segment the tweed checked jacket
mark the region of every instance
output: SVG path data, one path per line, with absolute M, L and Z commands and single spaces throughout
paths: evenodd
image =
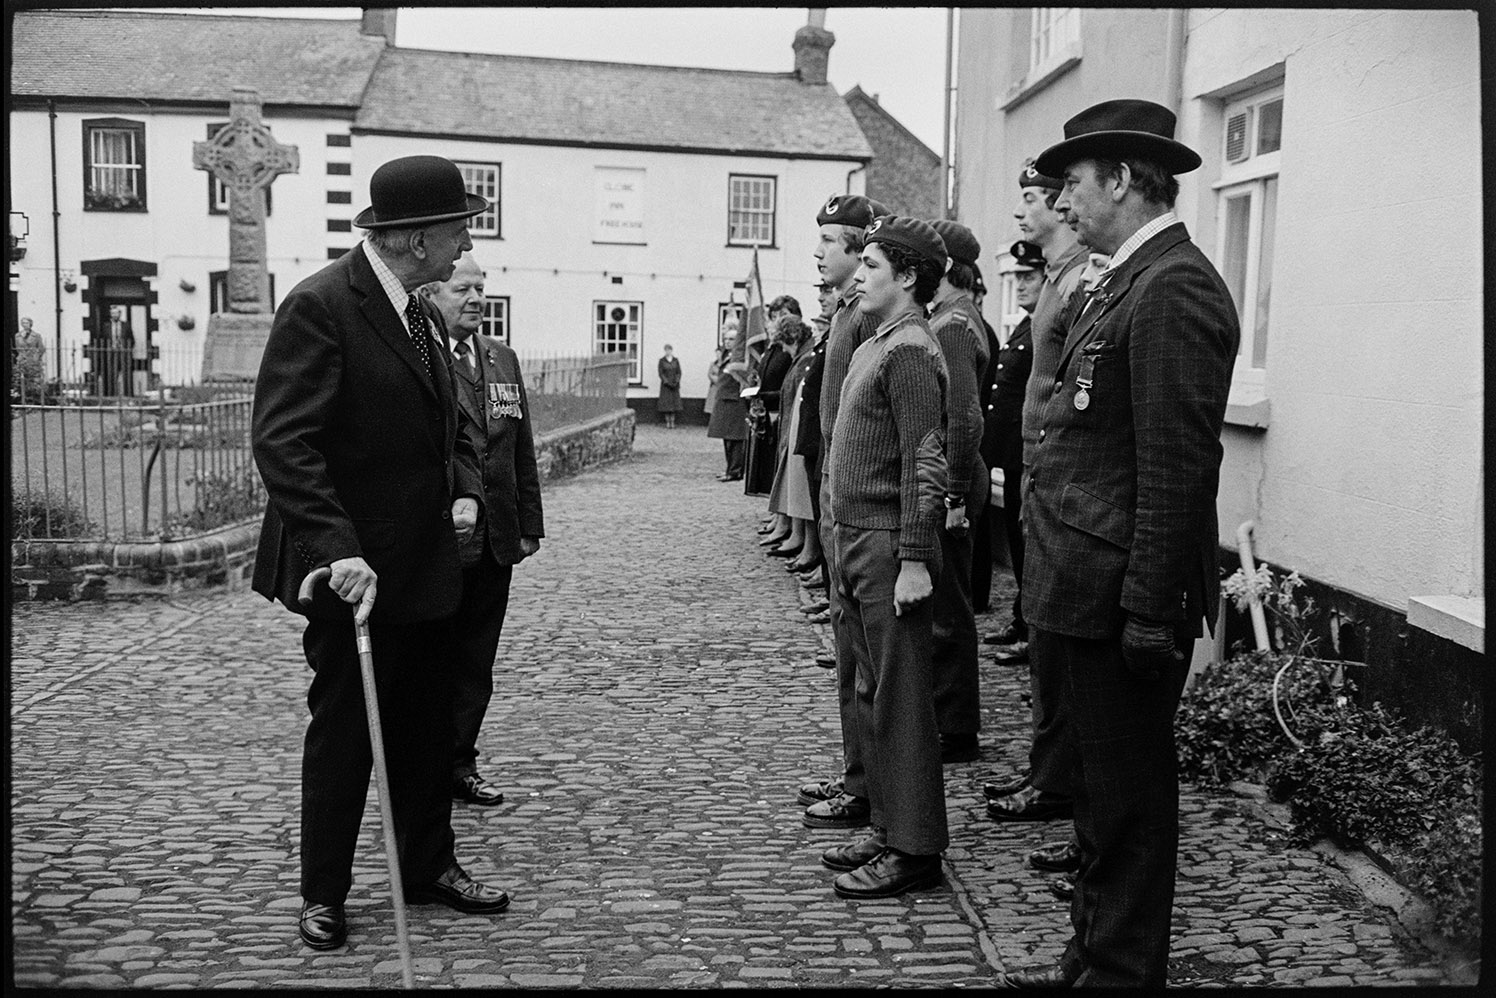
M 1178 223 L 1163 229 L 1121 264 L 1070 328 L 1040 420 L 1040 435 L 1024 500 L 1027 545 L 1022 597 L 1024 618 L 1034 627 L 1080 638 L 1117 638 L 1129 612 L 1151 620 L 1172 622 L 1198 636 L 1201 617 L 1213 628 L 1219 601 L 1216 498 L 1222 449 L 1219 441 L 1239 337 L 1238 316 L 1223 280 Z

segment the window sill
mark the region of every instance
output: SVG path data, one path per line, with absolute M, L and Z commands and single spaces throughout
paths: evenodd
M 1483 598 L 1448 595 L 1410 596 L 1407 612 L 1408 623 L 1430 633 L 1484 654 L 1484 628 L 1485 610 Z
M 1271 410 L 1270 401 L 1264 394 L 1260 387 L 1246 387 L 1233 385 L 1228 400 L 1225 416 L 1225 424 L 1255 430 L 1266 430 L 1270 423 Z
M 1044 89 L 1061 76 L 1067 73 L 1081 62 L 1080 46 L 1076 45 L 1066 49 L 1058 59 L 1045 66 L 1038 67 L 1023 78 L 1012 85 L 1006 93 L 998 99 L 998 109 L 1005 111 L 1012 110 Z
M 746 249 L 777 250 L 778 248 L 776 243 L 729 242 L 725 244 L 725 248 L 734 249 Z

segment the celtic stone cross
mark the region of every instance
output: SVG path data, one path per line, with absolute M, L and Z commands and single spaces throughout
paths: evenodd
M 265 233 L 266 191 L 277 175 L 299 171 L 299 155 L 297 147 L 279 144 L 261 121 L 261 102 L 257 90 L 246 87 L 234 87 L 229 123 L 207 141 L 193 143 L 193 166 L 209 172 L 227 187 L 229 194 L 229 261 L 226 311 L 237 313 L 268 313 L 270 309 Z

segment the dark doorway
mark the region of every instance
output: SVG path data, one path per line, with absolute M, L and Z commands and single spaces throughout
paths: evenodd
M 88 387 L 91 394 L 113 397 L 129 397 L 141 395 L 159 386 L 159 375 L 155 367 L 160 348 L 153 342 L 157 323 L 150 317 L 150 307 L 157 298 L 144 278 L 156 276 L 156 265 L 141 261 L 114 259 L 81 262 L 80 269 L 89 282 L 84 297 L 88 305 L 87 330 Z

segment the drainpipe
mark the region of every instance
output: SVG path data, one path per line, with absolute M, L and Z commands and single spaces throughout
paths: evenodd
M 846 178 L 846 194 L 852 194 L 852 180 L 853 176 L 866 170 L 866 165 L 855 167 L 848 171 Z
M 54 360 L 57 380 L 61 385 L 62 365 L 62 328 L 63 318 L 60 257 L 60 216 L 58 192 L 57 148 L 56 131 L 57 116 L 54 99 L 48 98 L 51 170 L 53 248 L 54 268 L 55 330 L 54 337 Z
M 1165 103 L 1178 117 L 1182 109 L 1183 93 L 1183 68 L 1188 10 L 1180 8 L 1169 10 L 1167 24 L 1164 83 L 1165 89 Z
M 1263 608 L 1260 599 L 1255 591 L 1249 590 L 1250 601 L 1249 607 L 1257 650 L 1270 652 L 1271 646 Z M 1240 560 L 1243 572 L 1249 577 L 1256 573 L 1252 549 L 1252 535 L 1255 524 L 1251 519 L 1242 523 L 1237 529 L 1236 533 Z
M 950 219 L 950 181 L 949 177 L 950 167 L 952 76 L 954 18 L 954 8 L 947 8 L 947 22 L 945 58 L 945 77 L 943 93 L 943 132 L 939 191 L 940 219 Z

